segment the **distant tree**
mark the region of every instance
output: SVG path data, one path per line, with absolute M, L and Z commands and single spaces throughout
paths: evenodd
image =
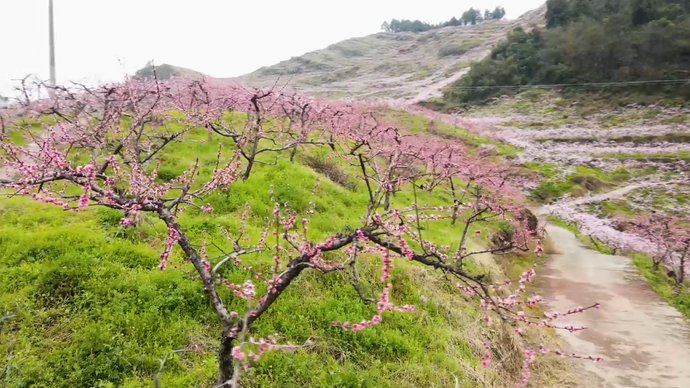
M 505 15 L 506 13 L 504 8 L 499 6 L 498 6 L 492 11 L 488 9 L 487 8 L 484 12 L 483 20 L 498 20 L 502 19 Z
M 397 19 L 393 19 L 389 22 L 385 21 L 381 24 L 381 29 L 386 32 L 422 32 L 442 27 L 468 25 L 475 25 L 485 20 L 495 20 L 502 19 L 505 15 L 505 11 L 503 7 L 497 6 L 493 11 L 486 9 L 483 14 L 480 10 L 471 8 L 463 13 L 460 19 L 454 16 L 448 21 L 438 24 L 430 24 L 419 20 Z
M 391 28 L 390 24 L 386 21 L 384 21 L 381 26 L 381 29 L 386 32 L 391 32 Z
M 583 17 L 589 17 L 597 19 L 601 14 L 597 12 L 596 7 L 592 0 L 569 0 L 569 12 L 571 21 L 577 20 Z
M 473 8 L 468 9 L 470 10 L 465 11 L 462 15 L 461 20 L 462 20 L 464 25 L 475 25 L 480 22 L 483 21 L 482 15 L 480 11 Z
M 457 26 L 461 25 L 461 22 L 456 17 L 452 17 L 448 23 L 447 21 L 447 25 L 452 26 Z
M 414 32 L 421 32 L 429 30 L 433 28 L 433 26 L 429 24 L 422 22 L 419 20 L 414 20 L 411 24 L 411 31 Z
M 389 22 L 384 22 L 381 27 L 383 31 L 396 33 L 399 32 L 422 32 L 428 30 L 439 27 L 417 20 L 409 20 L 405 19 L 401 20 L 393 19 Z
M 491 12 L 490 19 L 499 20 L 503 18 L 505 16 L 506 12 L 504 8 L 499 6 L 498 6 Z M 485 20 L 490 18 L 485 16 Z

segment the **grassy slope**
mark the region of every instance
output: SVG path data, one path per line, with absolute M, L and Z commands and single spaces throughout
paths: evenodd
M 212 386 L 217 368 L 215 349 L 219 330 L 191 266 L 183 262 L 177 250 L 170 268 L 163 272 L 156 269 L 166 234 L 162 223 L 145 217 L 138 228 L 125 230 L 119 227 L 120 213 L 96 207 L 76 214 L 20 199 L 0 200 L 0 313 L 17 315 L 4 321 L 0 341 L 0 381 L 7 386 L 150 386 L 160 370 L 160 359 L 166 360 L 159 379 L 164 387 Z M 277 332 L 289 342 L 308 345 L 294 354 L 272 353 L 251 370 L 244 382 L 250 386 L 446 386 L 509 385 L 519 371 L 520 353 L 504 332 L 482 332 L 477 307 L 461 301 L 436 273 L 400 260 L 396 261 L 394 301 L 418 305 L 417 313 L 386 313 L 383 324 L 364 332 L 346 332 L 330 326 L 331 321 L 356 321 L 371 317 L 375 308 L 360 302 L 344 274 L 304 275 L 256 325 L 254 334 L 261 337 Z M 354 224 L 366 199 L 361 191 L 349 191 L 300 163 L 289 163 L 282 155 L 274 166 L 259 166 L 248 181 L 235 184 L 228 195 L 216 195 L 209 199 L 216 212 L 209 216 L 190 209 L 180 220 L 198 244 L 206 234 L 209 241 L 222 243 L 221 225 L 231 231 L 239 230 L 239 216 L 246 203 L 251 206 L 250 236 L 257 238 L 272 209 L 271 195 L 300 213 L 312 207 L 316 210 L 310 226 L 312 238 L 326 237 Z M 160 171 L 171 176 L 181 173 L 197 155 L 210 166 L 218 145 L 204 143 L 206 132 L 198 132 L 191 141 L 177 145 L 167 156 L 172 167 Z M 486 370 L 479 367 L 479 358 L 483 350 L 482 337 L 497 337 L 507 357 L 503 363 Z M 548 385 L 568 378 L 561 360 L 547 358 L 536 365 L 536 380 Z M 366 291 L 375 296 L 380 290 L 380 263 L 364 261 L 359 269 Z M 458 232 L 448 225 L 429 238 L 440 244 L 448 244 Z M 267 252 L 252 259 L 251 265 L 268 267 L 272 254 Z M 419 193 L 429 204 L 441 204 L 441 194 Z M 412 203 L 411 193 L 402 193 L 395 198 L 397 205 Z M 234 281 L 244 280 L 244 274 L 229 269 L 225 276 Z M 228 307 L 242 312 L 243 307 L 236 300 Z M 209 249 L 211 258 L 219 252 Z
M 690 289 L 686 287 L 680 290 L 675 286 L 675 282 L 661 269 L 653 269 L 651 258 L 637 254 L 632 256 L 633 262 L 637 267 L 640 273 L 644 276 L 655 291 L 664 298 L 667 302 L 675 307 L 681 313 L 690 318 Z

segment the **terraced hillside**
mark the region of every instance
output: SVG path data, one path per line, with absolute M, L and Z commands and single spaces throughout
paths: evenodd
M 392 98 L 413 102 L 425 100 L 440 95 L 440 90 L 458 79 L 468 71 L 470 64 L 487 56 L 495 43 L 504 38 L 507 32 L 519 26 L 527 27 L 543 24 L 545 7 L 540 7 L 512 21 L 492 21 L 473 26 L 449 27 L 418 33 L 379 33 L 363 37 L 350 39 L 310 53 L 281 62 L 272 66 L 264 67 L 237 79 L 251 86 L 269 86 L 288 83 L 289 87 L 304 93 L 335 98 L 351 97 L 359 99 Z
M 482 106 L 469 107 L 462 115 L 436 115 L 470 129 L 474 132 L 514 147 L 514 152 L 505 155 L 512 162 L 539 176 L 540 182 L 530 193 L 535 202 L 551 204 L 543 209 L 579 231 L 587 244 L 609 253 L 633 252 L 638 267 L 660 294 L 686 315 L 690 315 L 690 295 L 679 286 L 673 278 L 690 270 L 690 266 L 683 253 L 664 259 L 666 268 L 660 271 L 652 267 L 650 257 L 659 260 L 665 250 L 658 247 L 666 243 L 663 231 L 653 231 L 652 224 L 673 220 L 673 233 L 682 236 L 690 224 L 690 196 L 688 190 L 690 186 L 690 128 L 688 121 L 690 110 L 683 99 L 661 100 L 653 96 L 628 95 L 615 97 L 595 94 L 569 96 L 550 90 L 531 89 L 512 97 L 504 96 Z

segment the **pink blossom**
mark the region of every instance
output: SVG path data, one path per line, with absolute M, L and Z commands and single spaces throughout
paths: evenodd
M 530 379 L 531 375 L 531 364 L 535 361 L 536 355 L 534 351 L 529 349 L 524 352 L 523 364 L 520 383 L 516 384 L 516 387 L 522 387 L 526 388 L 529 384 Z
M 246 356 L 239 346 L 234 346 L 231 352 L 231 353 L 234 358 L 239 361 L 243 361 L 244 360 Z
M 492 354 L 490 344 L 486 343 L 483 345 L 485 346 L 485 350 L 484 354 L 481 359 L 482 365 L 484 368 L 488 368 L 490 366 L 492 359 Z
M 162 270 L 166 269 L 174 245 L 179 241 L 180 237 L 179 232 L 174 228 L 169 228 L 169 232 L 168 239 L 166 243 L 166 247 L 164 251 L 159 258 L 161 258 L 160 269 Z

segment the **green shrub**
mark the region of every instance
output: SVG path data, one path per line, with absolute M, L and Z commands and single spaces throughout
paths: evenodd
M 449 56 L 459 56 L 465 54 L 468 50 L 468 48 L 462 45 L 456 44 L 450 44 L 452 45 L 447 45 L 440 48 L 438 53 L 438 57 L 441 58 Z
M 563 180 L 559 181 L 543 180 L 530 194 L 531 197 L 540 201 L 541 202 L 547 202 L 561 197 L 568 192 L 573 188 L 573 183 L 569 181 Z

